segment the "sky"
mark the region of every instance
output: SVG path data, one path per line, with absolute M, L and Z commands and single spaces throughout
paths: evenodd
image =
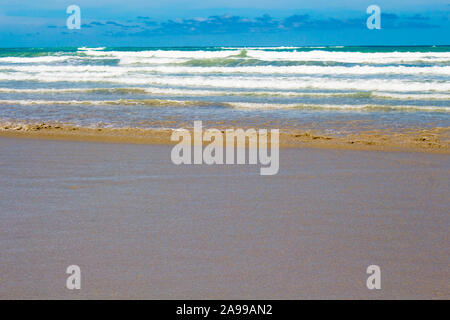
M 450 0 L 335 0 L 276 0 L 166 0 L 162 1 L 146 0 L 68 0 L 0 0 L 0 47 L 35 47 L 88 46 L 166 47 L 177 46 L 297 46 L 320 45 L 450 45 Z M 381 29 L 367 29 L 366 21 L 370 15 L 365 11 L 369 5 L 378 5 L 381 10 Z M 81 11 L 81 29 L 68 29 L 66 21 L 70 15 L 65 12 L 69 5 L 78 5 Z

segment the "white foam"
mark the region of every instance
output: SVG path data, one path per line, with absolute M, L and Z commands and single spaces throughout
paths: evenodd
M 205 59 L 224 58 L 239 55 L 245 50 L 247 58 L 253 58 L 268 61 L 330 61 L 346 63 L 371 63 L 375 64 L 396 63 L 409 63 L 417 61 L 434 62 L 446 62 L 450 61 L 450 52 L 374 52 L 370 53 L 356 52 L 344 52 L 319 50 L 305 51 L 268 51 L 267 48 L 229 48 L 217 51 L 192 50 L 194 51 L 172 50 L 123 51 L 103 51 L 104 48 L 79 48 L 79 52 L 88 55 L 84 58 L 111 58 L 120 59 L 120 64 L 124 65 L 133 64 L 160 64 L 185 62 L 192 59 Z M 82 56 L 71 56 L 67 54 L 63 56 L 15 57 L 1 57 L 0 62 L 15 63 L 48 63 L 60 61 L 75 57 L 83 60 Z
M 152 106 L 199 106 L 207 104 L 207 103 L 199 101 L 181 100 L 155 99 L 129 99 L 107 100 L 30 100 L 32 99 L 25 100 L 0 100 L 0 105 L 21 105 L 25 106 L 40 105 L 57 105 L 80 106 L 84 105 L 89 106 L 121 106 L 119 105 L 134 106 L 132 105 L 141 106 L 145 105 Z M 209 103 L 212 105 L 226 105 L 222 103 Z
M 51 82 L 98 82 L 113 83 L 131 85 L 162 85 L 177 86 L 221 88 L 272 89 L 311 89 L 334 90 L 382 91 L 394 91 L 398 92 L 427 91 L 439 93 L 446 93 L 450 92 L 450 82 L 446 81 L 430 81 L 424 82 L 399 79 L 340 79 L 305 77 L 298 78 L 274 77 L 269 78 L 261 77 L 230 76 L 226 77 L 204 76 L 196 76 L 136 75 L 124 77 L 120 72 L 110 71 L 112 72 L 94 73 L 83 72 L 79 73 L 57 72 L 40 72 L 35 74 L 21 73 L 0 73 L 0 80 L 30 81 Z
M 292 108 L 309 109 L 341 110 L 345 111 L 346 110 L 363 111 L 378 110 L 386 109 L 384 110 L 413 111 L 436 112 L 450 112 L 450 107 L 425 106 L 403 105 L 359 105 L 317 104 L 281 104 L 259 103 L 229 103 L 229 105 L 235 108 L 254 109 L 292 109 Z
M 435 112 L 450 112 L 450 107 L 438 106 L 397 105 L 372 105 L 366 104 L 358 105 L 322 104 L 302 104 L 296 103 L 290 104 L 234 102 L 224 103 L 213 103 L 193 101 L 167 100 L 156 99 L 150 100 L 120 99 L 118 100 L 105 100 L 101 101 L 91 100 L 0 100 L 0 105 L 22 105 L 26 106 L 37 105 L 62 105 L 79 106 L 83 105 L 90 106 L 116 106 L 125 105 L 129 106 L 136 105 L 163 106 L 186 106 L 217 105 L 226 106 L 239 109 L 294 109 L 292 108 L 307 109 L 340 110 L 344 111 L 347 110 L 361 111 L 382 110 L 412 111 Z
M 199 89 L 194 90 L 186 89 L 165 88 L 153 87 L 121 87 L 119 88 L 73 88 L 61 89 L 53 88 L 31 89 L 0 88 L 0 93 L 44 94 L 81 93 L 103 92 L 118 93 L 124 93 L 128 90 L 131 93 L 140 93 L 158 95 L 198 96 L 274 96 L 297 97 L 359 97 L 364 98 L 364 94 L 371 98 L 409 100 L 450 100 L 450 94 L 415 93 L 371 92 L 364 92 L 360 91 L 336 93 L 332 92 L 305 92 L 283 91 L 268 91 L 264 90 L 258 91 L 203 90 Z
M 16 64 L 23 63 L 47 63 L 54 62 L 63 61 L 69 58 L 71 58 L 71 56 L 42 56 L 38 57 L 0 57 L 0 63 L 18 63 Z
M 40 66 L 7 66 L 8 71 L 31 73 L 42 72 L 66 73 L 69 75 L 76 72 L 107 73 L 113 75 L 132 73 L 139 73 L 184 74 L 206 74 L 217 73 L 226 75 L 241 74 L 263 74 L 268 75 L 272 74 L 276 75 L 283 74 L 299 74 L 312 75 L 316 74 L 327 75 L 378 75 L 390 74 L 401 75 L 441 75 L 450 76 L 450 66 L 416 67 L 407 67 L 403 66 L 393 67 L 383 67 L 361 66 L 350 67 L 332 66 L 257 66 L 235 67 L 197 67 L 175 66 L 159 66 L 151 67 L 129 66 L 91 66 L 87 65 L 61 66 L 42 65 Z M 0 73 L 2 69 L 0 66 Z
M 450 52 L 377 52 L 373 53 L 353 52 L 323 51 L 319 50 L 295 52 L 261 51 L 263 50 L 249 50 L 246 56 L 268 61 L 278 60 L 299 61 L 329 61 L 353 63 L 383 63 L 406 62 L 411 62 L 420 60 L 434 62 L 450 60 Z

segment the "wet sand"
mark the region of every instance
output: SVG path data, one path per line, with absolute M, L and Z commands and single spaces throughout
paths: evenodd
M 445 154 L 293 148 L 280 149 L 280 173 L 275 176 L 260 176 L 258 166 L 174 166 L 170 160 L 171 146 L 0 138 L 0 175 L 2 179 L 0 239 L 0 299 L 154 298 L 159 299 L 289 299 L 330 298 L 347 299 L 450 298 L 448 228 L 450 162 Z M 80 265 L 82 274 L 81 291 L 71 291 L 65 288 L 67 265 Z M 381 290 L 367 290 L 366 285 L 366 267 L 373 264 L 381 266 Z
M 386 129 L 382 130 L 359 131 L 342 135 L 334 135 L 317 130 L 300 130 L 294 127 L 284 126 L 280 128 L 279 146 L 283 148 L 311 148 L 376 151 L 424 152 L 431 153 L 450 154 L 450 127 L 438 127 L 427 129 L 411 129 L 399 131 Z M 40 139 L 99 142 L 109 142 L 133 144 L 154 144 L 159 145 L 164 144 L 168 145 L 176 143 L 170 140 L 173 129 L 114 128 L 99 128 L 77 127 L 59 124 L 49 124 L 44 123 L 27 125 L 21 124 L 0 124 L 0 137 L 8 137 L 34 139 Z M 222 125 L 212 126 L 220 130 L 243 128 L 247 127 L 237 127 Z M 181 124 L 175 128 L 190 128 L 191 124 Z M 262 125 L 260 128 L 269 128 Z

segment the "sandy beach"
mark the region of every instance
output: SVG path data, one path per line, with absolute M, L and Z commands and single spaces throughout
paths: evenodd
M 284 125 L 280 131 L 279 146 L 283 148 L 312 148 L 378 151 L 423 152 L 431 153 L 450 154 L 450 127 L 438 127 L 427 129 L 412 129 L 400 131 L 388 130 L 377 130 L 365 131 L 361 130 L 351 134 L 338 135 L 320 131 L 302 130 Z M 176 144 L 170 139 L 174 129 L 113 128 L 93 128 L 41 123 L 32 125 L 17 124 L 13 125 L 0 124 L 0 137 L 4 137 L 74 141 L 104 142 L 163 145 Z M 217 128 L 223 132 L 227 129 L 243 128 L 216 124 L 213 128 Z M 178 128 L 187 128 L 192 133 L 192 123 L 184 126 L 180 124 Z
M 448 155 L 429 152 L 397 152 L 350 150 L 335 148 L 281 148 L 280 153 L 280 170 L 278 176 L 260 177 L 257 165 L 223 166 L 192 165 L 174 166 L 170 160 L 171 145 L 96 142 L 42 139 L 14 138 L 10 138 L 0 137 L 0 174 L 2 178 L 0 240 L 0 299 L 106 299 L 119 298 L 184 299 L 355 299 L 449 299 L 448 270 L 449 183 L 450 166 Z M 82 289 L 73 291 L 66 289 L 66 267 L 74 264 L 79 265 L 82 273 Z M 371 264 L 379 265 L 382 273 L 382 290 L 368 290 L 366 268 Z

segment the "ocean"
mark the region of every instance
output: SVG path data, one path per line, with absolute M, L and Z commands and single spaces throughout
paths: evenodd
M 450 46 L 410 47 L 336 47 L 211 47 L 147 48 L 32 48 L 0 49 L 0 122 L 11 124 L 38 123 L 58 123 L 81 127 L 108 128 L 169 128 L 192 126 L 194 120 L 202 120 L 206 126 L 244 126 L 317 129 L 342 135 L 354 131 L 378 129 L 400 130 L 414 128 L 448 127 L 450 123 Z

